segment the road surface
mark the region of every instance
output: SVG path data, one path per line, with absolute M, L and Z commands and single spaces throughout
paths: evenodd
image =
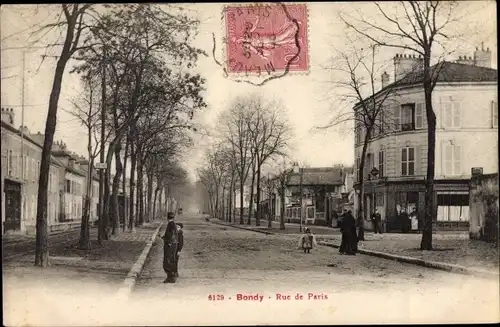
M 498 281 L 473 278 L 363 255 L 351 256 L 341 256 L 336 249 L 321 246 L 307 255 L 297 249 L 298 237 L 283 235 L 268 235 L 212 224 L 201 217 L 184 215 L 177 218 L 184 223 L 185 245 L 180 262 L 180 277 L 176 284 L 164 284 L 165 274 L 162 268 L 162 242 L 158 238 L 130 300 L 133 308 L 140 308 L 140 314 L 135 310 L 123 314 L 123 320 L 141 324 L 223 324 L 298 324 L 302 323 L 333 324 L 350 323 L 451 322 L 494 321 L 498 319 Z

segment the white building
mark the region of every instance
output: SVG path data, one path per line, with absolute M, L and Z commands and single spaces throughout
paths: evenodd
M 459 63 L 445 62 L 431 69 L 439 69 L 439 76 L 433 93 L 432 104 L 437 119 L 435 157 L 435 224 L 437 228 L 454 228 L 467 229 L 469 217 L 468 206 L 468 190 L 472 167 L 481 167 L 484 173 L 498 172 L 498 127 L 497 70 L 490 68 L 491 54 L 490 50 L 478 49 L 474 55 L 475 60 Z M 369 217 L 375 207 L 379 208 L 384 220 L 391 220 L 401 211 L 411 212 L 416 209 L 418 221 L 424 218 L 425 190 L 424 184 L 427 162 L 427 126 L 421 70 L 411 70 L 421 64 L 421 59 L 397 55 L 394 59 L 396 82 L 388 85 L 388 75 L 384 74 L 382 78 L 383 88 L 374 96 L 381 100 L 388 92 L 392 92 L 384 102 L 384 108 L 379 118 L 384 123 L 378 125 L 369 144 L 363 174 L 365 199 L 365 217 Z M 363 142 L 364 132 L 362 126 L 357 126 L 355 140 L 356 173 L 359 177 L 359 165 Z M 375 166 L 379 172 L 378 176 L 371 176 L 370 172 Z M 358 110 L 361 106 L 357 104 L 354 109 Z M 359 190 L 359 182 L 354 186 Z

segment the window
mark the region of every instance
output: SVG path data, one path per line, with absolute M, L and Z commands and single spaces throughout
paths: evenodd
M 378 156 L 378 168 L 379 172 L 378 176 L 381 177 L 385 176 L 384 175 L 384 151 L 379 151 Z
M 444 145 L 444 175 L 450 176 L 455 175 L 462 175 L 461 166 L 461 150 L 460 146 L 448 144 Z
M 383 135 L 384 133 L 384 128 L 385 120 L 384 115 L 384 111 L 382 108 L 379 113 L 379 122 L 378 131 L 379 135 Z
M 8 159 L 7 157 L 8 163 L 7 161 L 8 173 L 10 175 L 12 175 L 13 161 L 13 154 L 12 150 L 8 150 Z
M 498 128 L 498 103 L 497 101 L 493 101 L 491 102 L 492 112 L 492 127 L 494 128 Z
M 444 103 L 443 104 L 443 124 L 445 128 L 458 128 L 461 126 L 460 107 L 460 103 L 458 102 L 446 102 Z
M 420 129 L 424 128 L 424 123 L 425 111 L 424 109 L 425 107 L 423 103 L 417 103 L 415 107 L 415 127 L 416 129 Z
M 414 148 L 408 147 L 402 149 L 401 166 L 401 172 L 402 176 L 413 176 L 415 171 L 415 152 Z
M 379 193 L 381 192 L 377 193 L 376 192 L 375 198 L 375 202 L 377 207 L 385 206 L 384 205 L 384 193 Z
M 49 173 L 49 181 L 48 181 L 49 183 L 48 188 L 49 192 L 50 192 L 54 191 L 52 189 L 52 173 Z
M 395 131 L 399 131 L 401 128 L 401 109 L 398 105 L 394 106 L 393 119 L 394 117 L 394 129 Z
M 67 179 L 65 181 L 66 186 L 65 184 L 65 192 L 67 193 L 71 193 L 71 181 Z
M 401 106 L 401 130 L 406 131 L 415 129 L 414 115 L 415 109 L 415 105 L 413 104 L 406 104 Z
M 437 204 L 438 208 L 437 213 L 437 221 L 470 221 L 469 208 L 469 195 L 465 193 L 466 194 L 442 193 L 437 193 Z
M 23 155 L 22 160 L 21 166 L 22 165 L 23 176 L 22 176 L 24 180 L 27 180 L 28 178 L 28 173 L 29 169 L 28 164 L 28 157 L 25 155 Z
M 40 162 L 41 161 L 37 160 L 36 165 L 36 174 L 35 178 L 38 179 L 40 174 Z

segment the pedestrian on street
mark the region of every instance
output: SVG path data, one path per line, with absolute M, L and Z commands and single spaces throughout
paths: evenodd
M 178 264 L 181 250 L 182 250 L 184 242 L 183 233 L 183 224 L 181 223 L 177 223 L 178 230 L 177 228 L 178 236 L 178 241 L 177 250 L 175 267 L 175 271 L 174 275 L 175 277 L 179 277 L 178 268 Z
M 347 209 L 343 207 L 343 211 L 338 220 L 337 226 L 340 228 L 341 234 L 342 235 L 340 249 L 339 247 L 339 251 L 341 254 L 345 254 L 345 252 L 347 241 L 347 235 L 345 231 L 344 230 L 343 225 L 344 217 L 347 213 Z
M 178 236 L 177 226 L 174 220 L 176 215 L 172 212 L 168 212 L 167 217 L 167 225 L 165 233 L 163 237 L 164 243 L 164 251 L 163 268 L 167 276 L 164 283 L 175 283 L 175 275 L 176 267 L 175 269 L 177 259 L 176 258 L 177 254 Z
M 375 235 L 376 234 L 382 234 L 382 231 L 380 225 L 381 220 L 381 216 L 377 209 L 376 208 L 374 212 L 372 215 L 371 219 L 373 226 Z
M 301 237 L 299 241 L 299 248 L 303 249 L 304 253 L 309 253 L 312 248 L 317 246 L 315 235 L 311 232 L 309 228 L 306 228 L 304 233 Z
M 356 233 L 356 223 L 355 219 L 352 214 L 351 210 L 345 210 L 342 219 L 341 227 L 342 237 L 342 241 L 339 252 L 342 254 L 351 255 L 355 255 L 357 250 L 357 243 L 358 241 Z

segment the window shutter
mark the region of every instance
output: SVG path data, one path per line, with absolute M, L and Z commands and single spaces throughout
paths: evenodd
M 421 166 L 422 166 L 420 161 L 421 155 L 421 151 L 422 147 L 420 146 L 415 146 L 414 149 L 414 175 L 418 176 L 423 174 L 422 171 Z
M 426 108 L 425 103 L 421 103 L 422 110 L 422 114 L 423 128 L 426 129 L 427 129 L 428 126 L 426 112 Z
M 444 174 L 447 176 L 451 174 L 453 169 L 453 146 L 448 143 L 446 143 L 444 147 Z
M 461 152 L 462 150 L 460 145 L 455 145 L 453 148 L 453 157 L 454 155 L 453 162 L 453 171 L 454 175 L 462 175 L 462 154 Z
M 498 126 L 498 103 L 497 101 L 493 101 L 491 102 L 492 114 L 492 126 L 493 128 L 497 128 Z
M 423 103 L 416 103 L 415 112 L 415 128 L 418 129 L 424 128 L 423 127 L 423 115 L 424 117 L 423 108 Z
M 451 127 L 452 125 L 452 107 L 451 103 L 447 102 L 446 102 L 444 103 L 443 104 L 443 121 L 444 127 Z
M 460 102 L 454 102 L 453 105 L 453 127 L 461 127 L 461 113 Z
M 405 147 L 403 147 L 399 149 L 399 152 L 397 156 L 398 160 L 397 161 L 397 168 L 398 176 L 403 176 L 403 168 L 402 170 L 403 159 L 406 160 L 407 156 L 407 152 Z

